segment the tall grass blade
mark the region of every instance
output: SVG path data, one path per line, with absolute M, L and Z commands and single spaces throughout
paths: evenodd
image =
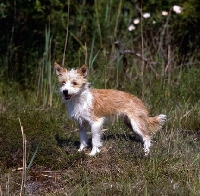
M 90 69 L 93 65 L 93 64 L 97 57 L 100 51 L 101 50 L 99 50 L 92 59 L 89 65 Z
M 118 9 L 116 20 L 114 31 L 114 38 L 116 38 L 118 29 L 119 19 L 122 7 L 122 0 L 120 0 L 119 4 Z
M 3 195 L 2 189 L 0 184 L 0 196 L 4 196 Z
M 52 102 L 53 90 L 54 88 L 52 82 L 52 77 L 51 58 L 52 60 L 51 53 L 51 38 L 50 29 L 50 25 L 47 27 L 46 25 L 45 30 L 45 44 L 43 58 L 38 69 L 37 89 L 36 100 L 40 102 L 42 102 L 43 106 L 52 106 Z
M 123 55 L 120 55 L 118 58 L 116 66 L 117 75 L 116 80 L 116 86 L 118 89 L 119 83 L 119 71 L 120 63 L 123 58 Z
M 89 69 L 91 67 L 90 64 L 91 60 L 92 62 L 94 48 L 95 38 L 95 33 L 92 39 L 92 42 L 90 51 L 89 62 Z
M 35 158 L 39 148 L 39 144 L 38 144 L 36 149 L 27 167 L 27 170 L 30 169 L 31 165 L 32 165 L 33 161 Z
M 95 0 L 94 2 L 96 14 L 97 22 L 98 31 L 100 40 L 100 47 L 102 47 L 103 46 L 102 37 L 101 29 L 99 17 L 98 6 L 97 2 L 99 1 Z
M 94 36 L 92 40 L 92 43 L 90 51 L 89 62 L 89 69 L 92 67 L 94 62 L 98 56 L 98 55 L 100 51 L 100 50 L 96 53 L 94 57 L 93 58 L 94 49 L 95 37 L 95 33 Z
M 22 126 L 20 118 L 19 117 L 19 121 L 22 134 L 23 140 L 23 164 L 22 179 L 21 185 L 20 196 L 21 196 L 25 195 L 26 179 L 26 163 L 27 165 L 26 160 L 26 135 L 24 133 L 23 126 Z
M 68 12 L 67 19 L 67 23 L 66 27 L 67 25 L 66 29 L 66 33 L 65 44 L 63 54 L 62 66 L 64 67 L 65 58 L 68 41 L 69 30 L 68 25 L 69 27 L 69 14 L 70 0 L 68 0 Z

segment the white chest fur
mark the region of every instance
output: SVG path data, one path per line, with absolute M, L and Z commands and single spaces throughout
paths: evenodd
M 68 113 L 69 117 L 77 121 L 78 121 L 81 125 L 83 121 L 88 121 L 88 123 L 91 119 L 91 111 L 92 107 L 93 99 L 92 93 L 87 89 L 80 94 L 73 97 L 68 101 L 66 102 L 66 106 Z

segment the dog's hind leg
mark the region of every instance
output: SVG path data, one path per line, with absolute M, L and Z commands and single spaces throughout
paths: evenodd
M 79 130 L 80 142 L 80 146 L 78 151 L 80 152 L 81 151 L 86 147 L 87 147 L 87 140 L 88 142 L 87 135 L 88 123 L 87 122 L 83 122 L 80 126 L 79 124 Z
M 132 129 L 135 132 L 140 136 L 143 142 L 144 149 L 145 155 L 148 155 L 150 151 L 151 141 L 151 139 L 148 133 L 148 130 L 145 122 L 144 119 L 140 118 L 126 117 L 124 120 L 125 125 Z

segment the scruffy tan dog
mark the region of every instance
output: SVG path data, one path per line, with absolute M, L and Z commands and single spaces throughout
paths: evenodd
M 87 145 L 87 130 L 90 126 L 92 134 L 92 150 L 90 154 L 92 156 L 100 152 L 100 147 L 102 146 L 101 137 L 101 129 L 103 125 L 106 121 L 112 120 L 121 117 L 124 121 L 125 125 L 138 134 L 141 138 L 143 142 L 145 155 L 149 154 L 149 149 L 151 144 L 151 140 L 150 133 L 154 133 L 160 129 L 166 120 L 166 115 L 161 114 L 155 117 L 150 117 L 146 108 L 141 100 L 135 96 L 124 92 L 111 89 L 97 89 L 89 88 L 89 84 L 87 80 L 87 76 L 88 66 L 84 65 L 78 69 L 74 69 L 68 70 L 55 63 L 55 67 L 59 82 L 60 87 L 59 92 L 62 97 L 63 101 L 66 105 L 67 110 L 70 117 L 78 122 L 80 130 L 80 146 L 79 151 L 82 151 Z

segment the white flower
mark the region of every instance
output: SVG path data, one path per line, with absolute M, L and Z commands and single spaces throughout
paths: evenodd
M 135 30 L 136 28 L 132 23 L 128 28 L 129 31 Z
M 173 10 L 176 14 L 180 14 L 182 12 L 183 8 L 179 6 L 175 5 L 173 6 Z
M 145 18 L 149 18 L 150 17 L 150 13 L 144 13 L 143 16 Z
M 140 20 L 141 19 L 137 18 L 133 20 L 134 25 L 135 24 L 139 24 L 140 22 Z
M 156 21 L 154 19 L 152 23 L 155 24 L 156 24 Z
M 162 11 L 162 15 L 165 16 L 169 15 L 168 14 L 168 12 L 166 11 Z

